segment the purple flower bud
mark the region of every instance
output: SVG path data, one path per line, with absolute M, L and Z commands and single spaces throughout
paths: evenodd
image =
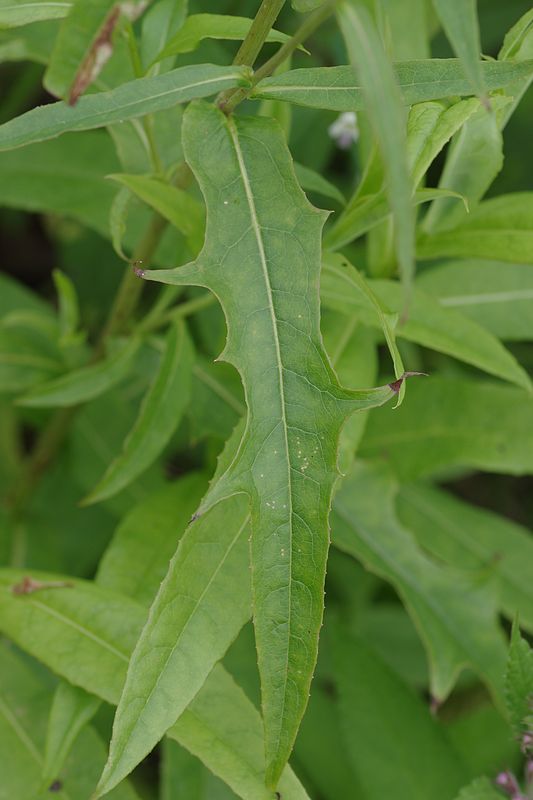
M 495 780 L 495 784 L 500 788 L 513 800 L 523 800 L 519 785 L 514 775 L 509 771 L 505 771 L 498 774 Z

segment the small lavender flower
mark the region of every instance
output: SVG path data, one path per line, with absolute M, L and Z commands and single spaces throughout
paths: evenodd
M 509 771 L 506 771 L 499 773 L 495 780 L 495 784 L 512 800 L 526 800 L 521 792 L 519 785 L 514 775 Z
M 350 148 L 352 144 L 358 140 L 359 136 L 359 130 L 357 124 L 357 116 L 355 112 L 345 112 L 340 114 L 336 120 L 328 128 L 328 134 L 335 142 L 340 149 L 346 150 Z

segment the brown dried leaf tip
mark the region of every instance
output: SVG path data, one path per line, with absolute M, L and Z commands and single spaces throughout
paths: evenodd
M 44 582 L 35 580 L 28 576 L 25 576 L 20 582 L 12 586 L 12 593 L 15 595 L 28 595 L 40 590 L 54 588 L 73 588 L 74 584 L 72 582 L 64 581 L 52 581 Z
M 98 76 L 104 66 L 111 56 L 113 51 L 112 36 L 121 14 L 121 6 L 117 3 L 108 15 L 80 65 L 69 92 L 68 99 L 69 105 L 75 105 L 79 98 Z
M 407 378 L 415 376 L 427 376 L 428 374 L 423 372 L 411 371 L 405 371 L 401 377 L 394 381 L 388 384 L 392 391 L 396 394 L 398 394 L 400 390 L 403 383 Z

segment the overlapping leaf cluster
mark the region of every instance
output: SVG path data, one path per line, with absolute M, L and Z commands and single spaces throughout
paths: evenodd
M 483 199 L 503 164 L 503 130 L 533 79 L 532 12 L 498 35 L 497 58 L 482 59 L 476 3 L 415 0 L 369 3 L 266 0 L 247 17 L 171 0 L 127 3 L 0 0 L 0 62 L 20 61 L 20 81 L 8 95 L 0 136 L 0 202 L 10 209 L 39 213 L 58 258 L 46 299 L 4 274 L 0 283 L 0 474 L 6 490 L 0 513 L 0 760 L 5 797 L 122 798 L 284 800 L 394 797 L 398 800 L 490 800 L 499 796 L 492 780 L 501 770 L 521 793 L 520 750 L 530 759 L 531 658 L 515 623 L 507 669 L 504 616 L 533 632 L 531 536 L 523 525 L 458 498 L 443 483 L 484 472 L 524 475 L 533 472 L 531 361 L 520 345 L 533 339 L 532 194 L 515 190 Z M 148 789 L 142 761 L 159 744 L 160 775 Z M 36 106 L 24 91 L 41 83 L 59 101 Z M 433 35 L 447 38 L 453 57 L 432 58 Z M 405 367 L 431 375 L 405 384 Z M 244 41 L 232 65 L 230 41 Z

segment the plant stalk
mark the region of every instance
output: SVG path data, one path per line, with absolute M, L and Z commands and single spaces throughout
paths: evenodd
M 253 77 L 251 88 L 231 90 L 231 96 L 223 103 L 219 100 L 218 106 L 227 114 L 232 113 L 239 104 L 248 97 L 253 89 L 260 81 L 269 76 L 320 26 L 333 13 L 338 0 L 330 0 L 309 16 L 298 29 L 290 40 L 282 45 L 275 54 L 256 71 Z
M 233 61 L 233 65 L 244 65 L 252 67 L 286 0 L 263 0 L 259 9 L 246 36 L 241 45 Z M 225 111 L 227 104 L 232 96 L 240 90 L 232 89 L 222 93 L 217 100 L 218 107 Z

